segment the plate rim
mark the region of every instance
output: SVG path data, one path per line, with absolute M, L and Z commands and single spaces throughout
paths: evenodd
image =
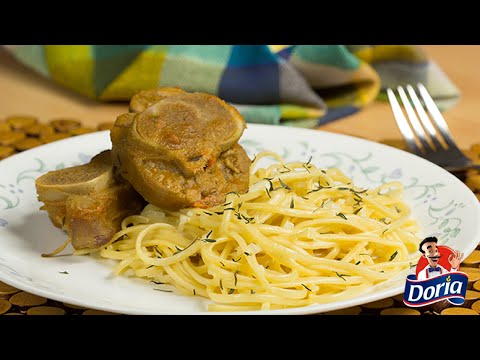
M 161 315 L 180 315 L 184 314 L 199 315 L 285 315 L 318 314 L 360 305 L 398 295 L 403 292 L 403 288 L 399 286 L 379 292 L 370 291 L 360 296 L 350 299 L 328 303 L 313 304 L 307 306 L 282 309 L 246 311 L 212 312 L 205 311 L 185 312 L 171 312 L 158 311 L 154 312 L 129 308 L 127 312 L 124 307 L 114 305 L 109 307 L 86 302 L 72 297 L 24 283 L 16 282 L 14 278 L 4 272 L 0 272 L 0 280 L 20 290 L 45 297 L 49 299 L 83 307 L 121 314 L 142 315 L 156 314 Z M 380 149 L 384 148 L 397 153 L 401 156 L 411 158 L 437 168 L 448 178 L 468 190 L 468 195 L 471 199 L 476 201 L 476 213 L 480 216 L 480 204 L 471 190 L 461 181 L 452 174 L 439 166 L 415 154 L 384 144 L 374 141 L 345 134 L 341 134 L 318 129 L 298 128 L 273 125 L 248 123 L 246 131 L 253 128 L 263 132 L 280 131 L 290 131 L 302 133 L 314 134 L 336 138 L 340 141 L 344 139 L 350 141 L 363 143 L 367 146 Z M 0 161 L 0 169 L 23 158 L 31 158 L 33 153 L 64 145 L 73 141 L 83 142 L 87 143 L 88 138 L 100 138 L 107 135 L 110 143 L 109 130 L 104 130 L 59 140 L 30 149 L 14 155 Z M 474 230 L 478 242 L 470 241 L 465 252 L 465 258 L 473 252 L 480 241 L 480 222 L 476 222 Z M 368 297 L 368 301 L 365 301 L 364 297 Z M 317 307 L 322 309 L 316 311 Z

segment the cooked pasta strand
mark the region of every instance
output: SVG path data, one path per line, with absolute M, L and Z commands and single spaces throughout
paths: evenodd
M 256 156 L 250 175 L 250 188 L 246 194 L 227 193 L 225 204 L 207 210 L 195 208 L 169 212 L 148 204 L 141 214 L 124 218 L 122 228 L 100 252 L 101 257 L 119 260 L 114 274 L 130 274 L 170 286 L 179 294 L 208 297 L 215 303 L 208 306 L 211 311 L 236 311 L 288 308 L 348 299 L 368 291 L 370 287 L 389 279 L 410 266 L 420 239 L 413 234 L 419 227 L 411 218 L 409 207 L 402 199 L 403 185 L 398 182 L 384 184 L 375 189 L 360 189 L 338 169 L 321 169 L 310 163 L 293 162 L 287 163 L 275 152 L 263 152 Z M 253 171 L 256 164 L 265 157 L 272 157 L 279 162 Z

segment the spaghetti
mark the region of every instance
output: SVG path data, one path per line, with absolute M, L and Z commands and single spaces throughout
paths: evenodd
M 256 156 L 251 168 L 249 191 L 244 194 L 228 193 L 224 204 L 208 209 L 190 208 L 171 212 L 148 204 L 140 215 L 129 216 L 122 222 L 122 228 L 100 252 L 102 257 L 119 261 L 114 270 L 115 274 L 125 273 L 150 280 L 159 285 L 158 289 L 168 291 L 173 288 L 177 293 L 207 297 L 213 301 L 208 310 L 219 311 L 275 309 L 344 300 L 366 292 L 372 286 L 391 278 L 411 265 L 420 239 L 414 233 L 419 230 L 416 222 L 410 218 L 410 210 L 402 199 L 403 185 L 399 182 L 390 182 L 373 189 L 359 189 L 338 168 L 321 169 L 308 162 L 285 163 L 277 153 L 264 152 Z M 259 160 L 270 156 L 278 160 L 274 164 L 254 170 Z

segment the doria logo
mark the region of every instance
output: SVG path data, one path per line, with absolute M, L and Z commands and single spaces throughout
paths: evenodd
M 419 307 L 443 300 L 447 300 L 454 305 L 461 305 L 464 301 L 467 288 L 468 276 L 464 273 L 459 271 L 459 268 L 463 254 L 446 246 L 437 245 L 438 241 L 436 237 L 427 237 L 419 244 L 419 250 L 423 254 L 418 263 L 416 269 L 416 274 L 412 274 L 407 277 L 404 295 L 404 303 L 409 306 L 414 307 Z

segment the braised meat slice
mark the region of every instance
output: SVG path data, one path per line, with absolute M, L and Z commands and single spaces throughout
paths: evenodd
M 120 115 L 111 131 L 113 161 L 119 172 L 147 201 L 159 207 L 173 210 L 190 206 L 205 207 L 213 206 L 222 202 L 226 193 L 232 191 L 243 192 L 247 190 L 250 161 L 244 150 L 237 143 L 247 125 L 238 111 L 217 97 L 202 93 L 187 93 L 180 90 L 167 88 L 138 95 L 137 99 L 132 99 L 131 108 L 140 112 Z M 153 99 L 160 99 L 151 105 Z
M 137 214 L 143 209 L 144 202 L 135 190 L 127 183 L 122 183 L 106 188 L 99 192 L 88 195 L 73 195 L 69 196 L 66 202 L 66 214 L 63 228 L 66 230 L 70 238 L 75 249 L 96 249 L 109 242 L 115 233 L 121 229 L 121 223 L 124 218 L 130 215 Z
M 130 112 L 138 113 L 143 111 L 147 108 L 166 97 L 167 97 L 179 94 L 186 94 L 186 92 L 179 88 L 154 88 L 156 89 L 143 90 L 135 94 L 131 99 L 129 109 Z
M 120 228 L 121 221 L 128 215 L 139 213 L 144 205 L 144 201 L 131 185 L 122 181 L 118 182 L 114 179 L 111 155 L 111 151 L 107 150 L 97 155 L 87 164 L 49 172 L 36 179 L 36 187 L 39 201 L 44 203 L 42 209 L 46 210 L 53 224 L 67 232 L 74 248 L 78 250 L 87 248 L 92 249 L 98 248 L 107 243 Z

